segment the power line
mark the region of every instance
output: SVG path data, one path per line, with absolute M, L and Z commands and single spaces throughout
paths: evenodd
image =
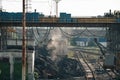
M 106 37 L 104 36 L 99 36 L 102 34 L 95 35 L 97 34 L 89 30 L 88 29 L 86 26 L 86 31 L 88 31 L 92 36 L 97 37 Z M 103 32 L 103 28 L 102 30 L 99 32 Z
M 69 37 L 74 37 L 79 36 L 85 32 L 86 31 L 86 27 L 82 32 L 76 33 L 71 34 L 67 32 L 66 32 L 61 28 L 59 28 L 60 30 L 63 34 L 65 36 L 71 38 Z
M 41 37 L 39 32 L 37 27 L 36 30 L 32 28 L 34 37 L 38 44 L 38 45 L 43 43 L 44 41 L 45 43 L 50 33 L 51 27 L 47 27 L 46 33 L 45 31 L 43 38 L 42 35 Z M 41 38 L 41 39 L 40 40 L 40 38 Z

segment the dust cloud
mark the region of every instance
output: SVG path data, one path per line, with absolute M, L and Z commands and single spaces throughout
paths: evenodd
M 50 37 L 51 41 L 48 45 L 48 49 L 50 50 L 51 58 L 53 61 L 59 61 L 61 58 L 66 56 L 68 51 L 67 48 L 67 43 L 68 45 L 67 40 L 65 37 L 64 38 L 59 28 L 54 28 L 56 29 L 52 30 L 49 37 Z

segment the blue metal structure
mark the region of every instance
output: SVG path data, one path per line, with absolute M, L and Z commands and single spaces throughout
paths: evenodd
M 65 13 L 60 13 L 60 17 L 50 16 L 44 16 L 44 14 L 40 14 L 36 12 L 31 12 L 33 13 L 26 13 L 26 22 L 27 26 L 31 26 L 32 28 L 32 26 L 45 27 L 49 26 L 50 27 L 107 27 L 120 26 L 120 16 L 119 18 L 117 14 L 117 16 L 112 14 L 107 14 L 103 16 L 97 17 L 99 16 L 93 17 L 71 17 L 71 14 Z M 22 12 L 16 12 L 18 13 L 10 12 L 0 12 L 0 27 L 7 26 L 5 27 L 10 26 L 22 26 Z
M 0 12 L 0 20 L 3 21 L 12 21 L 10 22 L 17 21 L 22 21 L 22 12 L 12 13 L 14 12 Z M 39 21 L 40 16 L 41 17 L 45 17 L 44 16 L 43 14 L 39 14 L 39 13 L 34 12 L 32 13 L 26 13 L 26 21 L 30 21 L 34 22 Z

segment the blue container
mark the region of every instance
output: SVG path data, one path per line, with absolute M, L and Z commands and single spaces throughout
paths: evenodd
M 23 16 L 22 12 L 15 13 L 1 12 L 0 13 L 0 20 L 5 21 L 22 21 L 22 16 Z M 26 13 L 26 21 L 32 21 L 36 22 L 39 21 L 39 17 L 39 13 Z M 44 16 L 45 15 L 40 15 L 40 16 Z
M 26 20 L 28 21 L 32 21 L 32 14 L 31 13 L 27 13 L 26 16 Z
M 39 13 L 33 13 L 32 16 L 33 14 L 34 22 L 38 22 L 39 20 Z
M 66 18 L 71 18 L 71 14 L 66 14 Z
M 22 21 L 22 13 L 16 13 L 17 17 L 17 21 Z
M 71 19 L 72 24 L 73 23 L 77 23 L 77 19 Z
M 3 11 L 1 14 L 1 20 L 4 21 L 5 21 L 5 13 Z
M 71 17 L 70 19 L 66 19 L 67 24 L 68 23 L 71 23 Z
M 120 18 L 116 20 L 118 21 L 116 22 L 120 23 Z
M 59 21 L 61 23 L 66 23 L 66 19 L 60 18 Z
M 66 13 L 60 13 L 60 18 L 66 18 Z
M 2 20 L 1 17 L 2 19 L 1 13 L 0 11 L 0 21 L 2 21 Z
M 12 17 L 10 13 L 3 13 L 2 17 L 3 15 L 3 21 L 11 21 L 12 19 Z
M 16 13 L 9 13 L 10 15 L 10 19 L 13 21 L 17 21 L 17 17 Z
M 36 22 L 38 19 L 38 14 L 36 13 L 32 13 L 31 16 L 32 21 Z
M 71 14 L 64 13 L 60 13 L 60 18 L 59 22 L 65 23 L 68 22 L 66 23 L 71 23 L 72 19 L 71 18 Z

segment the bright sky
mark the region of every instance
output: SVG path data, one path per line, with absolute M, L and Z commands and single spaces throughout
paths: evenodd
M 105 13 L 103 12 L 108 12 L 111 8 L 112 12 L 115 10 L 120 10 L 120 0 L 61 0 L 58 5 L 59 5 L 59 12 L 64 12 L 73 14 L 71 15 L 74 16 L 93 16 L 102 15 Z M 42 12 L 43 14 L 48 15 L 50 14 L 50 10 L 54 16 L 55 14 L 55 2 L 54 4 L 53 0 L 31 0 L 32 2 L 32 11 L 34 11 L 34 9 L 37 9 L 38 12 Z M 3 0 L 2 3 L 3 9 L 6 9 L 6 11 L 11 12 L 15 12 L 22 11 L 22 3 L 21 1 L 23 0 Z

